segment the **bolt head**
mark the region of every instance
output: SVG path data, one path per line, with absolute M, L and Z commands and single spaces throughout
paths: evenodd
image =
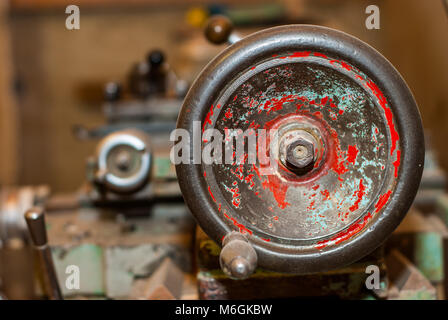
M 302 169 L 306 167 L 311 164 L 314 160 L 314 146 L 312 142 L 302 138 L 294 141 L 286 147 L 286 164 L 288 167 Z
M 288 132 L 281 138 L 279 158 L 283 165 L 290 170 L 298 174 L 304 174 L 310 171 L 313 167 L 316 157 L 317 150 L 316 149 L 316 142 L 313 136 L 309 133 L 302 130 L 295 130 L 291 132 Z
M 123 150 L 119 152 L 116 157 L 116 164 L 118 168 L 122 171 L 128 171 L 131 166 L 132 159 L 132 155 L 127 150 Z

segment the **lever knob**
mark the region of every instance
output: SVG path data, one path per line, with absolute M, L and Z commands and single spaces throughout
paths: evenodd
M 231 21 L 227 17 L 220 15 L 216 15 L 209 19 L 205 28 L 205 35 L 208 41 L 212 43 L 217 45 L 222 44 L 228 42 L 233 30 L 233 25 Z
M 245 236 L 238 232 L 232 232 L 223 239 L 223 247 L 220 254 L 220 264 L 223 271 L 230 277 L 234 279 L 246 279 L 253 273 L 257 265 L 257 256 L 256 252 Z
M 44 289 L 51 300 L 62 300 L 63 298 L 56 273 L 50 249 L 48 243 L 45 223 L 44 210 L 40 208 L 34 207 L 27 211 L 24 216 L 30 233 L 31 239 L 38 254 L 43 274 L 44 284 Z
M 45 219 L 43 209 L 35 207 L 28 210 L 25 214 L 25 219 L 30 233 L 31 239 L 35 247 L 40 247 L 46 245 L 48 241 L 47 236 L 45 225 Z

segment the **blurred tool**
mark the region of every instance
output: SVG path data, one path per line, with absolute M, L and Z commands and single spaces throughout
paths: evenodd
M 45 290 L 51 300 L 63 300 L 52 258 L 50 248 L 48 245 L 47 235 L 45 225 L 45 219 L 43 210 L 36 207 L 28 210 L 25 214 L 25 218 L 32 241 L 35 248 L 38 253 L 43 274 Z
M 142 188 L 149 182 L 152 158 L 150 150 L 149 137 L 143 132 L 130 129 L 126 131 L 115 132 L 103 138 L 98 147 L 95 159 L 95 163 L 87 168 L 91 168 L 95 171 L 87 174 L 91 177 L 93 183 L 103 191 L 109 190 L 118 193 L 129 193 L 134 192 Z
M 212 43 L 217 45 L 222 44 L 226 42 L 232 44 L 240 40 L 240 36 L 233 32 L 233 25 L 231 21 L 226 17 L 221 15 L 217 15 L 209 19 L 209 20 L 205 28 L 205 35 L 207 39 Z
M 29 208 L 41 205 L 45 202 L 49 194 L 50 190 L 48 186 L 43 185 L 39 186 L 7 186 L 1 188 L 0 193 L 0 269 L 1 289 L 7 298 L 11 300 L 35 299 L 33 266 L 34 256 L 33 251 L 29 244 L 29 235 L 23 213 Z
M 175 128 L 175 124 L 182 100 L 188 90 L 189 84 L 178 77 L 167 61 L 165 53 L 157 48 L 147 52 L 145 59 L 134 64 L 129 72 L 126 83 L 110 82 L 105 85 L 103 94 L 104 98 L 103 111 L 107 123 L 98 127 L 89 129 L 81 125 L 75 125 L 73 129 L 76 137 L 81 140 L 102 138 L 113 132 L 130 129 L 138 129 L 150 135 L 166 135 Z
M 209 17 L 220 15 L 228 17 L 235 26 L 273 25 L 283 23 L 289 19 L 288 10 L 283 3 L 269 3 L 267 4 L 258 4 L 251 6 L 235 6 L 231 8 L 223 5 L 218 5 L 214 4 L 207 7 L 200 6 L 198 7 L 193 7 L 188 10 L 186 14 L 186 20 L 188 24 L 195 27 L 202 28 Z

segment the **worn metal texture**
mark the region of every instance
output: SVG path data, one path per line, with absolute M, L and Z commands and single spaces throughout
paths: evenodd
M 27 240 L 28 236 L 24 215 L 25 211 L 34 206 L 43 204 L 48 197 L 50 191 L 48 187 L 49 186 L 42 185 L 38 186 L 27 186 L 19 187 L 15 186 L 5 187 L 0 190 L 0 247 L 11 239 L 16 238 Z
M 332 243 L 337 243 L 350 236 L 353 231 L 343 230 L 354 223 L 362 225 L 372 218 L 373 211 L 378 212 L 388 199 L 399 171 L 400 151 L 397 145 L 398 137 L 393 122 L 384 121 L 384 113 L 390 110 L 375 104 L 378 98 L 368 88 L 377 86 L 346 63 L 315 52 L 303 51 L 291 55 L 277 56 L 242 75 L 245 80 L 236 79 L 230 88 L 222 94 L 214 108 L 223 112 L 208 111 L 210 115 L 204 123 L 204 130 L 211 126 L 225 134 L 226 130 L 239 128 L 245 131 L 251 128 L 279 129 L 297 121 L 318 136 L 322 149 L 312 171 L 304 175 L 297 175 L 280 166 L 273 175 L 263 176 L 260 172 L 261 164 L 248 164 L 247 155 L 240 163 L 235 159 L 234 164 L 216 164 L 204 167 L 204 178 L 219 208 L 229 220 L 233 219 L 248 228 L 239 227 L 245 232 L 256 235 L 263 240 L 323 248 Z M 328 241 L 322 237 L 332 237 Z M 251 134 L 258 135 L 254 129 Z
M 201 299 L 209 300 L 222 299 L 270 299 L 304 297 L 321 297 L 327 299 L 364 299 L 371 298 L 376 299 L 375 292 L 367 289 L 365 285 L 366 280 L 369 275 L 366 271 L 366 267 L 370 265 L 377 265 L 380 269 L 381 279 L 380 286 L 387 292 L 386 269 L 382 246 L 369 255 L 347 267 L 328 272 L 311 275 L 298 275 L 272 272 L 258 268 L 248 279 L 234 281 L 220 269 L 219 262 L 220 248 L 214 241 L 209 238 L 198 228 L 196 234 L 196 241 L 195 245 L 198 269 L 197 278 L 199 295 Z
M 136 280 L 150 276 L 167 256 L 185 272 L 191 272 L 191 247 L 193 242 L 192 237 L 194 226 L 191 216 L 186 212 L 183 204 L 157 205 L 151 209 L 151 218 L 120 218 L 111 211 L 85 208 L 61 211 L 56 214 L 48 214 L 47 219 L 48 235 L 58 276 L 64 295 L 69 296 L 79 295 L 102 296 L 110 298 L 119 298 L 128 297 Z M 71 289 L 66 288 L 65 283 L 70 275 L 67 271 L 67 267 L 73 265 L 79 267 L 80 273 L 80 278 L 79 288 Z
M 394 249 L 399 251 L 433 284 L 439 284 L 445 281 L 446 277 L 446 259 L 444 258 L 446 249 L 446 240 L 448 236 L 448 230 L 441 219 L 433 213 L 424 214 L 412 207 L 405 218 L 397 229 L 389 239 L 386 244 L 387 251 Z
M 437 293 L 435 288 L 421 272 L 404 256 L 398 250 L 392 250 L 390 254 L 386 258 L 386 262 L 388 270 L 388 274 L 390 281 L 390 286 L 388 298 L 390 300 L 433 300 L 437 299 Z
M 194 136 L 194 121 L 201 121 L 203 130 L 215 127 L 219 130 L 231 129 L 262 128 L 279 125 L 284 118 L 296 117 L 320 130 L 326 152 L 316 168 L 306 175 L 294 178 L 281 171 L 274 175 L 258 176 L 256 167 L 243 166 L 241 173 L 238 166 L 179 164 L 176 168 L 184 198 L 204 231 L 218 243 L 229 232 L 235 230 L 245 233 L 257 252 L 260 266 L 270 270 L 299 273 L 311 273 L 333 269 L 354 262 L 379 246 L 400 222 L 411 204 L 419 184 L 424 162 L 424 148 L 422 126 L 417 106 L 409 89 L 399 74 L 383 56 L 366 44 L 346 34 L 326 28 L 306 25 L 294 25 L 272 28 L 253 34 L 230 46 L 214 59 L 202 72 L 188 93 L 178 120 L 178 127 L 186 129 Z

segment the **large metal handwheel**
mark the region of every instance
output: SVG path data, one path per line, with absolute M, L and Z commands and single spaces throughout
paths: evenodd
M 239 231 L 255 250 L 259 267 L 280 272 L 309 273 L 330 270 L 356 261 L 377 248 L 398 225 L 411 205 L 420 182 L 424 159 L 423 133 L 419 112 L 411 92 L 398 72 L 382 55 L 365 43 L 344 33 L 323 27 L 304 25 L 290 25 L 267 29 L 249 36 L 228 47 L 207 65 L 193 84 L 184 102 L 178 121 L 178 128 L 186 129 L 193 138 L 195 121 L 200 121 L 202 131 L 213 128 L 225 134 L 229 129 L 254 130 L 256 136 L 259 129 L 275 130 L 278 143 L 268 147 L 278 166 L 268 174 L 258 158 L 256 164 L 249 164 L 246 157 L 231 164 L 180 164 L 176 166 L 180 186 L 186 202 L 203 230 L 219 244 L 233 231 Z M 211 141 L 204 139 L 201 145 L 202 151 Z

